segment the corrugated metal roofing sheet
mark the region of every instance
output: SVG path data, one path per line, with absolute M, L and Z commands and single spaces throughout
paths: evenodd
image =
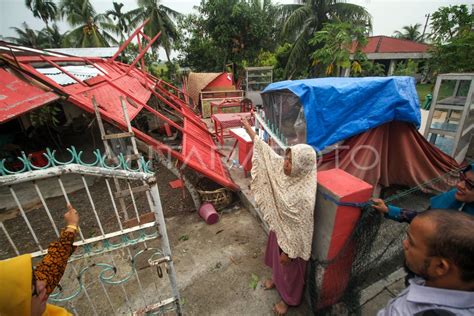
M 139 102 L 126 102 L 128 113 L 131 121 L 143 108 L 142 104 L 146 104 L 151 95 L 151 91 L 145 87 L 139 79 L 131 75 L 129 76 L 117 76 L 109 81 L 100 82 L 93 86 L 84 90 L 76 85 L 67 86 L 65 90 L 70 93 L 72 98 L 79 100 L 89 112 L 94 112 L 92 98 L 94 97 L 102 110 L 106 112 L 113 117 L 115 121 L 125 124 L 123 113 L 120 101 L 120 97 L 126 100 L 131 99 L 127 96 L 132 96 Z M 102 69 L 106 68 L 104 64 Z M 98 65 L 102 65 L 100 62 Z
M 90 65 L 80 65 L 78 66 L 74 65 L 61 67 L 65 70 L 71 74 L 79 80 L 84 81 L 102 74 L 97 68 Z M 47 68 L 36 68 L 36 70 L 54 81 L 62 86 L 64 86 L 77 83 L 74 79 L 67 75 L 59 69 L 54 67 L 49 67 Z
M 212 178 L 217 182 L 229 188 L 237 189 L 237 187 L 230 178 L 218 152 L 214 142 L 209 134 L 203 131 L 199 126 L 199 124 L 204 127 L 207 126 L 202 122 L 198 122 L 195 120 L 185 118 L 184 121 L 184 129 L 190 133 L 188 134 L 183 134 L 182 153 L 185 158 L 185 162 L 190 165 L 199 166 L 202 171 L 201 172 Z M 188 114 L 194 116 L 191 110 L 187 108 L 182 108 L 182 110 L 188 112 Z
M 0 69 L 0 123 L 3 123 L 14 118 L 43 105 L 59 99 L 59 96 L 51 92 L 46 92 L 26 82 L 11 74 L 5 69 Z
M 84 57 L 101 57 L 106 58 L 111 57 L 118 51 L 119 47 L 93 47 L 91 48 L 59 48 L 47 49 L 47 51 L 50 51 L 69 55 L 73 56 Z

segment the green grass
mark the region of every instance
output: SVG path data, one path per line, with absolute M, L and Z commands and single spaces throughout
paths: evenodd
M 426 95 L 433 92 L 432 91 L 433 85 L 431 84 L 417 84 L 416 87 L 417 93 L 419 98 L 420 106 L 422 106 L 425 100 Z
M 455 85 L 455 81 L 449 80 L 451 81 L 443 81 L 441 85 L 438 97 L 438 100 L 441 100 L 445 98 L 453 95 Z M 416 84 L 416 88 L 420 102 L 420 107 L 424 103 L 426 95 L 430 93 L 432 94 L 434 89 L 434 83 L 430 83 L 428 84 Z M 462 81 L 458 91 L 458 95 L 466 96 L 468 92 L 469 86 L 469 81 Z

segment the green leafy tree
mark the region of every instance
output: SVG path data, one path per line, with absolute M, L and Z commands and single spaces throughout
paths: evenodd
M 37 135 L 36 137 L 42 141 L 47 137 L 52 141 L 56 148 L 61 148 L 62 143 L 60 134 L 56 129 L 60 124 L 60 116 L 62 112 L 58 104 L 54 103 L 53 104 L 49 104 L 33 111 L 29 113 L 29 117 L 32 124 L 33 129 L 33 133 Z M 45 130 L 47 133 L 45 136 Z
M 278 8 L 272 4 L 270 0 L 211 0 L 202 2 L 198 9 L 200 15 L 189 15 L 180 21 L 182 36 L 179 47 L 183 53 L 181 57 L 182 63 L 196 70 L 213 71 L 222 71 L 228 63 L 233 63 L 239 66 L 256 64 L 259 55 L 262 50 L 273 51 L 277 45 L 276 39 L 279 28 L 277 17 L 279 13 Z
M 117 40 L 108 32 L 116 32 L 116 28 L 112 21 L 104 14 L 97 14 L 89 0 L 61 0 L 59 7 L 60 16 L 65 19 L 74 29 L 66 33 L 66 39 L 72 47 L 107 47 L 111 44 L 118 44 Z
M 275 51 L 275 55 L 277 62 L 273 69 L 274 75 L 274 79 L 275 81 L 279 80 L 283 80 L 288 78 L 297 79 L 307 78 L 308 74 L 304 72 L 299 72 L 301 73 L 296 74 L 296 68 L 293 69 L 294 72 L 286 75 L 285 71 L 288 60 L 292 50 L 293 44 L 287 43 L 282 43 Z
M 339 75 L 342 69 L 351 68 L 352 73 L 360 73 L 362 70 L 359 60 L 365 56 L 360 50 L 367 44 L 367 39 L 365 35 L 365 28 L 349 23 L 341 23 L 326 23 L 321 31 L 315 33 L 309 44 L 319 47 L 311 56 L 313 61 L 313 66 L 322 65 L 325 69 L 325 75 Z M 351 61 L 351 51 L 353 47 L 355 51 Z
M 59 123 L 58 115 L 61 113 L 61 109 L 55 104 L 50 104 L 34 111 L 30 112 L 29 116 L 31 122 L 34 127 L 49 126 L 57 127 Z
M 170 83 L 176 86 L 179 86 L 180 82 L 179 69 L 178 63 L 175 62 L 177 61 L 170 62 L 172 61 L 168 61 L 163 65 L 164 64 L 157 65 L 155 66 L 156 63 L 152 65 L 151 69 L 153 75 Z
M 246 60 L 251 63 L 255 60 L 262 48 L 270 49 L 275 47 L 274 41 L 275 37 L 275 18 L 276 10 L 269 0 L 265 0 L 261 1 L 257 0 L 248 1 L 234 0 L 213 0 L 205 2 L 200 8 L 200 11 L 207 20 L 206 30 L 212 39 L 222 51 L 223 55 L 223 66 L 230 61 L 237 63 Z
M 442 7 L 432 14 L 430 26 L 432 31 L 430 36 L 433 41 L 437 43 L 445 43 L 450 41 L 457 36 L 471 31 L 473 24 L 473 15 L 469 13 L 469 8 L 465 5 L 455 5 L 457 6 Z
M 50 0 L 25 0 L 26 5 L 32 12 L 34 17 L 40 18 L 46 25 L 47 29 L 49 26 L 49 21 L 55 21 L 57 16 L 58 10 L 56 5 L 54 1 Z
M 312 64 L 311 55 L 318 47 L 309 43 L 315 32 L 321 31 L 325 23 L 333 21 L 342 21 L 371 29 L 371 16 L 364 7 L 341 0 L 307 0 L 299 5 L 289 5 L 285 7 L 288 12 L 288 17 L 285 21 L 283 27 L 283 32 L 293 43 L 291 51 L 285 70 L 287 75 L 291 73 L 295 73 L 297 68 L 305 67 L 308 69 L 312 68 Z M 317 45 L 323 46 L 323 42 Z
M 351 77 L 369 77 L 367 76 L 376 77 L 384 77 L 386 76 L 386 72 L 385 67 L 384 65 L 373 61 L 374 60 L 368 60 L 365 56 L 358 60 L 358 61 L 362 70 L 358 73 L 354 72 L 349 73 Z
M 414 76 L 418 71 L 418 64 L 416 61 L 409 59 L 408 61 L 404 62 L 402 61 L 398 63 L 397 64 L 395 68 L 394 75 L 399 76 Z
M 139 54 L 139 50 L 138 45 L 133 43 L 129 43 L 129 44 L 125 49 L 120 56 L 120 61 L 124 63 L 131 64 L 136 58 Z M 144 58 L 145 66 L 148 67 L 152 64 L 157 60 L 157 55 L 153 52 L 147 51 L 149 52 L 145 53 Z M 141 65 L 139 62 L 137 65 L 139 68 Z
M 181 14 L 167 6 L 161 4 L 159 0 L 137 0 L 139 8 L 136 9 L 129 12 L 129 15 L 132 17 L 131 24 L 134 28 L 147 19 L 150 19 L 144 30 L 145 34 L 152 38 L 161 31 L 160 37 L 152 48 L 156 51 L 161 44 L 165 50 L 168 61 L 173 43 L 178 39 L 179 35 L 178 31 L 176 27 L 175 20 L 181 16 Z
M 351 76 L 356 77 L 364 77 L 371 76 L 382 77 L 386 75 L 385 72 L 385 68 L 383 64 L 377 63 L 373 61 L 370 61 L 365 58 L 365 59 L 358 60 L 361 65 L 361 72 L 359 73 L 351 73 Z
M 474 32 L 470 31 L 459 35 L 455 37 L 447 43 L 434 45 L 432 52 L 432 57 L 429 62 L 432 70 L 436 73 L 459 72 L 474 72 L 474 65 L 472 55 L 474 51 Z
M 393 33 L 396 38 L 409 40 L 414 41 L 422 41 L 422 34 L 419 29 L 421 28 L 421 24 L 417 23 L 413 25 L 409 25 L 402 27 L 402 31 L 398 31 L 398 30 Z
M 206 22 L 202 17 L 195 14 L 191 14 L 184 17 L 184 16 L 178 19 L 178 27 L 181 31 L 181 35 L 179 41 L 176 42 L 176 47 L 180 54 L 178 57 L 180 64 L 189 67 L 195 71 L 199 72 L 210 71 L 222 71 L 222 61 L 219 59 L 221 54 L 217 54 L 218 48 L 215 43 L 205 31 L 205 24 Z
M 434 41 L 431 51 L 432 57 L 429 62 L 429 66 L 434 73 L 453 72 L 470 72 L 474 71 L 474 63 L 472 63 L 472 53 L 474 50 L 474 15 L 470 13 L 466 5 L 460 5 L 460 6 L 440 7 L 432 16 L 431 26 L 432 30 L 431 37 Z
M 263 67 L 266 66 L 271 66 L 275 67 L 277 65 L 277 61 L 276 54 L 271 52 L 262 50 L 258 55 L 256 61 L 255 66 Z

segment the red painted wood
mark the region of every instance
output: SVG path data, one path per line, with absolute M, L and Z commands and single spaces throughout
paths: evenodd
M 222 73 L 209 83 L 204 90 L 214 90 L 208 88 L 214 88 L 218 87 L 220 88 L 224 88 L 228 87 L 229 88 L 233 88 L 233 78 L 232 74 L 228 73 Z

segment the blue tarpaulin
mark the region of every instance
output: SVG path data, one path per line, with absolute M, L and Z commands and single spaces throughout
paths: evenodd
M 288 90 L 297 96 L 304 108 L 307 130 L 307 143 L 320 150 L 330 145 L 391 121 L 402 121 L 412 123 L 418 128 L 420 126 L 421 116 L 414 78 L 403 76 L 391 77 L 338 78 L 321 78 L 278 82 L 270 84 L 262 93 L 278 93 L 278 91 Z

